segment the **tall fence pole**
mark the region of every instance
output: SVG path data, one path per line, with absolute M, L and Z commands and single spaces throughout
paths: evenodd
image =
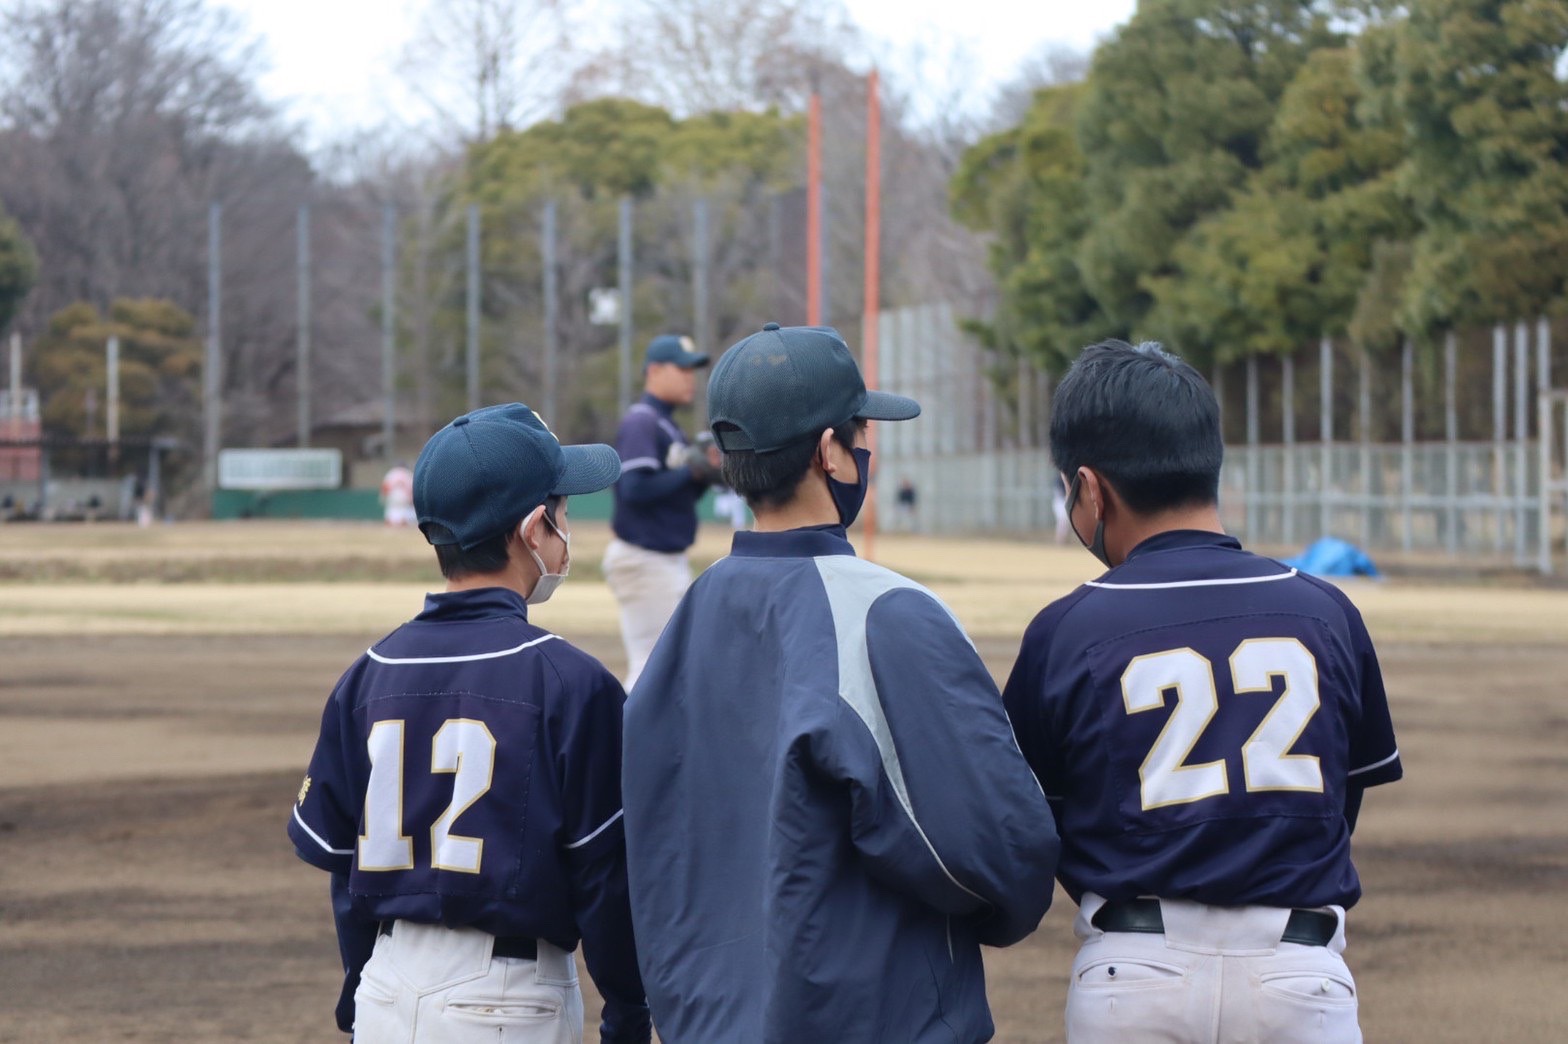
M 821 325 L 821 244 L 822 220 L 821 195 L 821 98 L 814 88 L 808 104 L 807 181 L 807 240 L 806 244 L 807 264 L 807 325 Z
M 1372 415 L 1371 400 L 1372 368 L 1369 354 L 1364 348 L 1359 354 L 1358 373 L 1358 459 L 1359 483 L 1362 499 L 1362 506 L 1359 513 L 1361 538 L 1363 545 L 1370 545 L 1373 537 L 1373 497 L 1375 492 L 1373 484 L 1372 441 Z M 1380 536 L 1384 527 L 1379 525 Z
M 297 211 L 297 315 L 296 382 L 297 399 L 296 446 L 308 447 L 310 442 L 311 394 L 311 305 L 310 204 L 302 204 Z
M 1444 396 L 1446 460 L 1447 523 L 1445 536 L 1447 549 L 1450 555 L 1458 553 L 1460 517 L 1459 509 L 1457 375 L 1457 335 L 1451 329 L 1444 336 Z
M 1494 552 L 1501 554 L 1504 546 L 1504 533 L 1506 522 L 1505 493 L 1507 412 L 1506 376 L 1507 360 L 1507 329 L 1501 323 L 1493 328 L 1493 473 L 1492 478 L 1494 509 L 1494 531 L 1493 536 Z
M 694 273 L 693 296 L 693 333 L 699 353 L 708 353 L 712 350 L 710 278 L 711 259 L 710 255 L 709 202 L 706 197 L 699 197 L 694 201 L 693 218 L 693 251 Z M 702 425 L 706 427 L 706 381 L 698 381 L 695 408 Z
M 1406 336 L 1401 344 L 1401 443 L 1400 479 L 1401 489 L 1401 542 L 1403 550 L 1408 553 L 1412 549 L 1413 541 L 1412 499 L 1413 495 L 1414 419 L 1414 349 L 1412 341 Z
M 624 412 L 631 404 L 632 375 L 633 305 L 633 202 L 630 196 L 624 196 L 619 200 L 618 231 L 618 275 L 620 303 L 618 361 L 618 403 L 620 412 Z
M 874 67 L 869 74 L 867 84 L 867 133 L 865 183 L 866 200 L 864 238 L 863 324 L 862 339 L 866 384 L 873 389 L 880 388 L 879 322 L 880 300 L 880 193 L 881 181 L 880 114 L 878 72 Z M 874 487 L 868 501 L 871 510 L 863 525 L 867 546 L 867 558 L 874 559 L 878 520 L 876 509 L 876 495 Z M 871 425 L 868 445 L 875 459 L 879 425 Z M 875 476 L 862 476 L 863 481 L 870 481 Z M 827 289 L 824 285 L 824 301 L 827 297 Z
M 382 282 L 381 351 L 383 404 L 382 436 L 384 457 L 389 466 L 396 458 L 396 364 L 395 341 L 396 303 L 396 214 L 392 203 L 383 206 L 381 245 Z
M 1319 483 L 1320 503 L 1319 536 L 1330 535 L 1332 527 L 1332 459 L 1333 413 L 1332 391 L 1333 387 L 1333 346 L 1330 338 L 1325 336 L 1320 339 L 1320 476 Z
M 203 402 L 205 415 L 203 447 L 207 489 L 209 493 L 218 489 L 218 454 L 221 440 L 222 410 L 221 295 L 221 241 L 222 203 L 212 202 L 209 209 L 208 280 L 208 335 L 204 374 Z
M 109 452 L 113 461 L 117 456 L 120 428 L 120 344 L 117 336 L 111 336 L 106 340 L 106 440 L 109 444 Z
M 467 334 L 465 360 L 467 409 L 471 411 L 480 408 L 480 214 L 478 204 L 469 204 L 467 211 L 467 236 L 466 240 L 467 280 L 466 310 L 467 314 Z
M 543 399 L 544 415 L 548 423 L 555 424 L 559 421 L 557 407 L 558 392 L 559 318 L 557 247 L 557 204 L 553 198 L 543 204 L 541 231 L 544 363 L 543 368 Z
M 1538 319 L 1536 345 L 1538 414 L 1537 455 L 1539 501 L 1538 505 L 1537 570 L 1542 575 L 1550 575 L 1553 570 L 1551 551 L 1551 483 L 1552 453 L 1550 447 L 1552 441 L 1551 384 L 1551 333 L 1549 321 L 1543 316 Z
M 1246 361 L 1245 374 L 1246 435 L 1248 450 L 1246 473 L 1246 530 L 1248 541 L 1255 541 L 1259 539 L 1262 527 L 1262 507 L 1260 465 L 1260 419 L 1258 359 L 1256 355 L 1249 355 Z
M 1296 432 L 1295 414 L 1296 400 L 1294 354 L 1286 354 L 1282 359 L 1282 392 L 1281 396 L 1282 438 L 1285 450 L 1283 463 L 1282 516 L 1282 537 L 1287 546 L 1293 546 L 1296 539 L 1295 530 L 1296 493 L 1295 472 Z
M 1529 416 L 1527 405 L 1529 374 L 1529 325 L 1522 320 L 1515 325 L 1514 384 L 1514 509 L 1515 565 L 1522 566 L 1527 564 L 1528 482 L 1527 448 Z

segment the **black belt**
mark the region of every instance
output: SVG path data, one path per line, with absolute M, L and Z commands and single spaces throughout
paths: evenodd
M 492 954 L 495 957 L 537 960 L 537 942 L 534 938 L 518 936 L 495 936 Z M 380 921 L 378 934 L 392 936 L 396 921 Z
M 1164 926 L 1159 901 L 1154 899 L 1136 899 L 1120 902 L 1107 902 L 1093 916 L 1091 923 L 1105 932 L 1133 932 L 1163 934 Z M 1338 931 L 1338 919 L 1334 914 L 1319 910 L 1292 909 L 1280 941 L 1294 944 L 1325 946 L 1332 941 Z

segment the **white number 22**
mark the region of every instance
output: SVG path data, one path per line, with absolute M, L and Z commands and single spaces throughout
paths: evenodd
M 1189 765 L 1186 760 L 1219 709 L 1213 663 L 1189 647 L 1135 657 L 1123 673 L 1121 681 L 1126 713 L 1136 714 L 1164 707 L 1166 691 L 1175 690 L 1175 704 L 1165 725 L 1140 767 L 1141 799 L 1144 810 L 1198 801 L 1230 792 L 1224 759 Z M 1229 658 L 1234 693 L 1272 693 L 1274 676 L 1283 678 L 1284 691 L 1241 749 L 1247 791 L 1284 790 L 1322 792 L 1323 784 L 1318 757 L 1286 753 L 1297 741 L 1320 704 L 1317 665 L 1309 649 L 1293 638 L 1262 638 L 1243 641 Z
M 445 721 L 432 739 L 431 772 L 454 774 L 452 800 L 430 827 L 432 864 L 435 869 L 479 873 L 484 839 L 451 834 L 450 829 L 457 818 L 491 788 L 496 741 L 483 721 L 458 718 Z M 405 721 L 398 719 L 376 721 L 367 736 L 371 768 L 364 809 L 365 833 L 358 839 L 358 859 L 360 871 L 387 871 L 413 868 L 413 840 L 403 832 L 404 760 Z

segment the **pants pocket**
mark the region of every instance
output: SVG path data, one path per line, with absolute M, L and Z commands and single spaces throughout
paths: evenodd
M 1182 967 L 1140 957 L 1108 956 L 1089 961 L 1075 968 L 1068 995 L 1066 1018 L 1068 1044 L 1119 1044 L 1130 1040 L 1148 1044 L 1183 1040 L 1191 981 Z
M 1354 981 L 1339 958 L 1326 954 L 1321 967 L 1282 968 L 1259 975 L 1256 996 L 1259 1038 L 1278 1044 L 1358 1044 L 1362 1039 L 1359 1027 L 1358 1000 Z
M 1081 989 L 1134 989 L 1178 985 L 1185 978 L 1181 967 L 1140 958 L 1126 958 L 1106 957 L 1086 964 L 1075 972 L 1074 987 Z
M 489 1002 L 472 999 L 447 1002 L 443 1010 L 448 1017 L 461 1021 L 498 1025 L 552 1021 L 560 1017 L 564 1006 L 557 1000 L 553 1001 L 543 998 L 518 999 L 513 998 Z

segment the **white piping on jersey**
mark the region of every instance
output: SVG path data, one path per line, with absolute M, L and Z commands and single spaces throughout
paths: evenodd
M 879 751 L 883 769 L 904 812 L 941 871 L 954 886 L 988 906 L 987 901 L 960 883 L 950 872 L 914 815 L 899 757 L 872 677 L 866 633 L 867 614 L 872 603 L 887 591 L 904 588 L 930 592 L 918 584 L 892 572 L 850 556 L 822 556 L 813 560 L 819 571 L 830 608 L 838 652 L 839 695 L 868 728 Z
M 650 469 L 657 470 L 661 462 L 653 457 L 640 457 L 623 461 L 621 467 L 622 474 L 633 470 Z
M 575 849 L 587 844 L 624 816 L 624 808 L 619 810 L 602 824 L 582 838 L 563 847 L 567 849 Z
M 1297 575 L 1297 569 L 1291 567 L 1287 573 L 1263 576 L 1226 579 L 1212 579 L 1159 583 L 1120 583 L 1093 581 L 1086 581 L 1086 586 L 1107 589 L 1142 590 L 1167 589 L 1213 586 L 1222 586 L 1268 582 L 1288 579 Z
M 322 849 L 331 854 L 336 855 L 350 856 L 354 855 L 354 849 L 342 850 L 333 848 L 305 822 L 299 813 L 297 804 L 293 811 L 293 818 L 305 833 L 319 845 Z
M 1374 763 L 1352 770 L 1347 773 L 1347 777 L 1353 776 L 1374 770 L 1392 762 L 1400 756 L 1397 747 L 1392 754 Z
M 380 655 L 372 648 L 367 651 L 367 656 L 380 663 L 400 665 L 411 664 L 438 664 L 477 661 L 505 657 L 550 640 L 560 638 L 555 634 L 547 634 L 540 637 L 523 643 L 512 648 L 498 651 L 459 656 L 410 658 L 393 658 Z
M 638 402 L 629 408 L 628 413 L 640 411 L 651 414 L 662 429 L 677 442 L 685 444 L 687 440 L 677 427 L 654 408 L 646 403 Z

